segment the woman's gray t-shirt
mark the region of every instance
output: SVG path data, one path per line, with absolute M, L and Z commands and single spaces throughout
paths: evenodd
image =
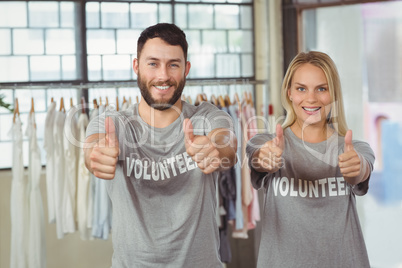
M 108 111 L 105 116 L 111 116 L 116 126 L 116 134 L 119 138 L 120 153 L 115 178 L 107 182 L 107 190 L 112 202 L 113 210 L 112 235 L 114 251 L 112 262 L 112 267 L 222 267 L 218 251 L 219 239 L 216 217 L 216 172 L 208 175 L 202 173 L 190 156 L 186 153 L 182 123 L 185 118 L 191 118 L 195 135 L 206 135 L 212 130 L 218 128 L 226 128 L 233 131 L 233 124 L 229 115 L 206 102 L 196 106 L 183 102 L 183 106 L 179 118 L 166 128 L 153 128 L 142 120 L 138 112 L 138 105 L 134 105 L 133 108 L 119 113 Z M 87 131 L 87 136 L 97 133 L 105 133 L 104 126 L 105 113 L 97 119 L 90 122 Z
M 338 165 L 338 155 L 343 154 L 344 138 L 335 133 L 326 141 L 314 144 L 304 142 L 293 133 L 290 128 L 286 128 L 284 132 L 285 146 L 283 153 L 284 166 L 275 173 L 259 173 L 254 170 L 250 161 L 253 186 L 258 189 L 263 188 L 265 193 L 264 206 L 262 220 L 262 233 L 258 259 L 258 267 L 318 267 L 369 267 L 369 262 L 356 208 L 355 195 L 363 195 L 367 192 L 369 179 L 353 187 L 344 180 Z M 247 144 L 247 154 L 250 159 L 254 152 L 263 144 L 275 136 L 268 134 L 257 134 Z M 368 162 L 372 171 L 374 160 L 374 153 L 367 143 L 359 141 L 353 141 L 353 146 Z

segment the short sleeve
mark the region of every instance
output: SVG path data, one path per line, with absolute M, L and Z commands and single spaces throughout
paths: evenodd
M 87 127 L 86 132 L 86 137 L 93 135 L 93 134 L 106 133 L 105 126 L 105 118 L 108 117 L 112 117 L 113 120 L 116 127 L 116 131 L 117 131 L 120 124 L 118 124 L 118 119 L 122 117 L 120 113 L 116 111 L 111 110 L 107 110 L 92 119 L 91 119 Z
M 194 114 L 191 118 L 193 125 L 194 135 L 208 135 L 212 130 L 220 128 L 228 129 L 229 131 L 234 132 L 234 127 L 233 120 L 230 115 L 226 112 L 219 109 L 215 106 L 207 102 L 203 102 L 200 106 L 198 112 Z

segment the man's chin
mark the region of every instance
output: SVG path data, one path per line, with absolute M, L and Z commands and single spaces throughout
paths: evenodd
M 151 105 L 151 107 L 157 110 L 162 111 L 166 110 L 172 107 L 172 105 L 167 103 L 155 103 Z

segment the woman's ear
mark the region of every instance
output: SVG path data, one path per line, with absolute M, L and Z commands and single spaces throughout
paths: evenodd
M 290 89 L 288 89 L 287 92 L 288 97 L 290 101 L 292 101 L 291 92 L 290 94 Z

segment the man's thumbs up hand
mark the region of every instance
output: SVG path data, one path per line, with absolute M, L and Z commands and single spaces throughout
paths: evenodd
M 339 158 L 339 163 L 340 171 L 344 177 L 344 179 L 350 183 L 352 182 L 347 179 L 357 177 L 361 172 L 361 160 L 359 156 L 355 150 L 354 151 L 354 147 L 352 143 L 352 131 L 348 130 L 345 136 L 344 153 L 340 154 L 338 160 Z
M 104 179 L 113 179 L 115 176 L 116 167 L 118 159 L 119 153 L 119 144 L 118 140 L 116 136 L 116 129 L 114 124 L 112 118 L 108 117 L 105 120 L 105 126 L 106 134 L 97 141 L 91 152 L 90 157 L 91 162 L 90 166 L 94 175 L 99 178 Z
M 187 154 L 197 163 L 198 168 L 200 168 L 203 173 L 208 174 L 213 172 L 220 168 L 221 160 L 219 156 L 219 152 L 216 147 L 214 143 L 213 144 L 208 136 L 198 135 L 194 135 L 193 130 L 193 126 L 190 119 L 186 118 L 183 122 L 183 128 L 185 139 L 185 145 Z
M 186 118 L 183 123 L 183 129 L 185 137 L 185 142 L 186 148 L 191 145 L 194 139 L 193 126 L 190 119 Z
M 106 142 L 107 147 L 116 147 L 116 144 L 118 148 L 118 141 L 116 138 L 116 131 L 115 126 L 112 119 L 109 117 L 108 116 L 105 120 L 106 139 L 107 144 Z

